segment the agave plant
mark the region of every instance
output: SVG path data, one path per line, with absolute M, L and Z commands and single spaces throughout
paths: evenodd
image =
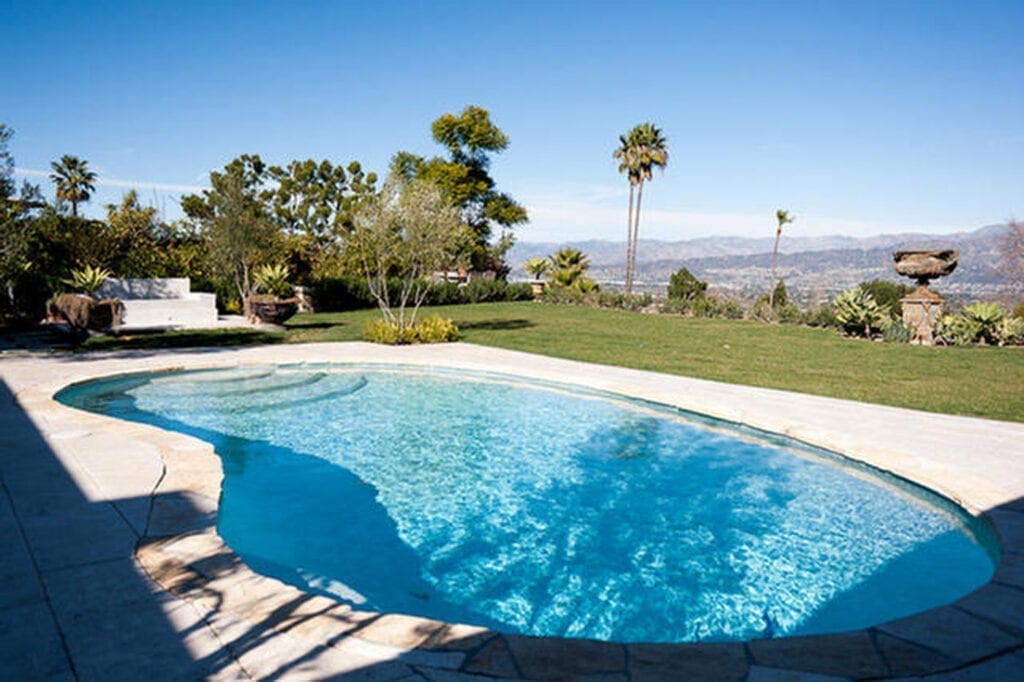
M 1000 325 L 1006 318 L 1005 312 L 998 303 L 986 302 L 977 302 L 966 307 L 963 315 L 974 324 L 978 330 L 975 340 L 985 343 L 998 343 L 997 332 Z
M 95 293 L 111 275 L 111 272 L 105 268 L 99 267 L 94 267 L 88 265 L 81 269 L 71 271 L 71 277 L 61 281 L 76 290 L 86 294 L 96 299 Z
M 981 332 L 981 327 L 976 321 L 963 314 L 946 314 L 939 319 L 935 331 L 937 337 L 947 344 L 962 346 L 974 343 Z
M 1019 345 L 1024 344 L 1024 319 L 1018 318 L 1005 317 L 995 328 L 995 338 L 998 344 L 1002 346 L 1007 345 Z
M 258 290 L 276 297 L 285 298 L 291 296 L 294 290 L 293 286 L 288 283 L 289 271 L 286 265 L 282 264 L 273 265 L 265 264 L 256 269 L 253 276 L 254 282 Z
M 871 338 L 873 332 L 883 329 L 890 318 L 885 309 L 877 303 L 871 294 L 859 288 L 844 291 L 837 298 L 834 304 L 836 319 L 840 322 L 847 333 Z

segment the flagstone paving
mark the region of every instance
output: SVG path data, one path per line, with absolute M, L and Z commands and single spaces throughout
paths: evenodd
M 887 679 L 980 680 L 1024 679 L 1024 425 L 932 414 L 565 361 L 463 344 L 393 348 L 354 343 L 236 349 L 92 354 L 0 354 L 0 680 L 340 679 L 457 681 L 478 679 L 699 680 L 798 680 Z M 117 373 L 188 367 L 223 367 L 284 361 L 386 363 L 492 371 L 622 393 L 788 435 L 831 449 L 931 487 L 993 524 L 1002 544 L 1003 558 L 991 582 L 954 604 L 864 630 L 833 635 L 715 644 L 623 644 L 496 634 L 486 629 L 394 614 L 363 613 L 324 597 L 308 594 L 251 571 L 215 533 L 222 470 L 210 445 L 190 437 L 85 413 L 55 403 L 52 395 L 69 383 Z

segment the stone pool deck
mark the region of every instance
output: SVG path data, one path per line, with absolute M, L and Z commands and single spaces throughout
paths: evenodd
M 1024 680 L 1024 425 L 947 416 L 558 360 L 466 344 L 395 348 L 353 343 L 101 354 L 0 354 L 0 680 L 320 679 L 465 681 L 479 679 L 696 680 L 811 680 L 862 679 Z M 53 394 L 70 383 L 110 374 L 176 368 L 303 362 L 379 363 L 462 368 L 568 383 L 630 395 L 784 434 L 836 451 L 925 485 L 954 500 L 995 527 L 1003 547 L 1003 558 L 991 582 L 956 603 L 864 630 L 834 635 L 721 644 L 640 645 L 499 635 L 483 629 L 398 615 L 360 612 L 323 597 L 310 595 L 250 571 L 216 534 L 215 524 L 222 471 L 212 447 L 191 437 L 84 413 L 55 403 Z

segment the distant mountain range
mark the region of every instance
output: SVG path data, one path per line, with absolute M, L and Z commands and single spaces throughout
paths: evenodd
M 945 293 L 979 297 L 1003 292 L 1008 288 L 995 270 L 1000 256 L 1001 243 L 1010 229 L 1005 225 L 991 225 L 976 230 L 940 235 L 918 234 L 895 234 L 861 238 L 841 236 L 809 237 L 782 235 L 777 270 L 791 292 L 800 291 L 803 299 L 822 298 L 867 280 L 880 279 L 910 284 L 911 280 L 898 276 L 893 267 L 893 252 L 899 250 L 953 248 L 960 252 L 958 268 L 953 274 L 934 283 L 932 288 Z M 640 239 L 637 257 L 637 283 L 654 290 L 664 287 L 673 273 L 684 267 L 716 289 L 740 296 L 753 295 L 767 290 L 770 277 L 771 255 L 774 240 L 772 236 L 763 238 L 711 237 L 675 242 Z M 588 255 L 592 263 L 590 273 L 596 280 L 613 287 L 624 279 L 625 243 L 593 240 L 568 244 Z M 530 257 L 551 255 L 566 244 L 520 242 L 513 247 L 508 256 L 513 278 L 526 278 L 522 266 Z

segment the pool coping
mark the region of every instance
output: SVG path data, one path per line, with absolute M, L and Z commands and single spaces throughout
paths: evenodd
M 971 672 L 987 678 L 1024 664 L 1024 440 L 1024 424 L 942 415 L 576 362 L 460 343 L 435 346 L 388 347 L 359 343 L 337 343 L 184 352 L 173 351 L 2 358 L 0 373 L 57 456 L 82 463 L 91 438 L 103 433 L 106 446 L 121 452 L 154 452 L 161 472 L 151 484 L 145 519 L 139 517 L 135 561 L 151 580 L 198 611 L 204 623 L 225 643 L 239 623 L 286 635 L 289 644 L 331 653 L 318 657 L 324 677 L 356 661 L 396 661 L 427 679 L 445 675 L 509 679 L 564 679 L 584 676 L 605 679 L 755 679 L 775 674 L 846 679 L 881 679 Z M 492 372 L 622 394 L 792 437 L 839 453 L 933 489 L 993 525 L 1004 553 L 993 580 L 955 603 L 863 630 L 838 634 L 714 644 L 628 644 L 499 634 L 479 627 L 443 623 L 409 615 L 365 613 L 252 572 L 227 546 L 214 529 L 223 470 L 210 445 L 191 437 L 74 410 L 52 400 L 57 391 L 70 384 L 102 376 L 147 371 L 274 364 L 284 362 L 382 364 Z M 249 649 L 231 653 L 249 675 L 259 677 L 260 662 Z M 100 496 L 110 471 L 90 471 Z

